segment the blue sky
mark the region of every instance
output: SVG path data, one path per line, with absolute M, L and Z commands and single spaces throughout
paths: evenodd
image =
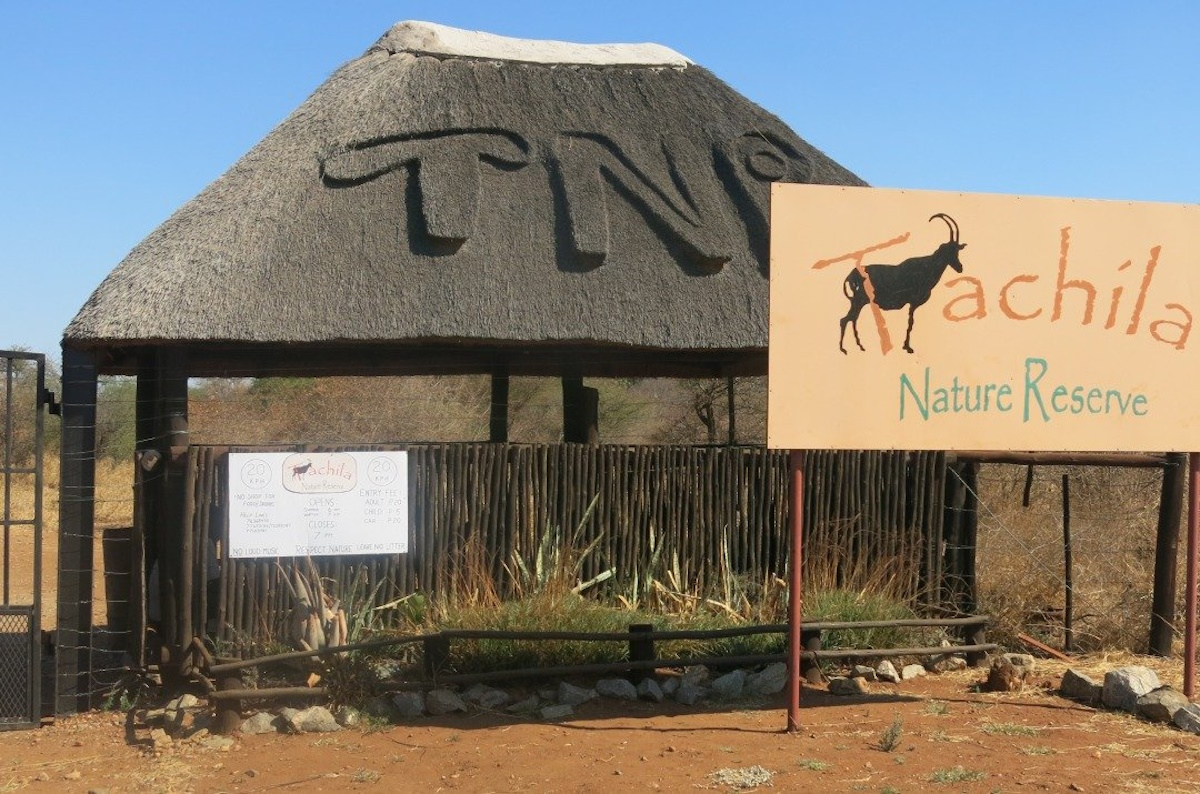
M 379 2 L 375 0 L 175 3 L 89 2 L 7 3 L 0 13 L 5 33 L 0 52 L 0 147 L 8 153 L 0 187 L 0 347 L 24 346 L 57 356 L 60 333 L 90 293 L 133 246 L 265 135 L 342 63 L 359 55 L 394 22 L 415 18 L 513 36 L 592 42 L 655 41 L 679 50 L 782 118 L 806 139 L 877 186 L 1196 203 L 1200 200 L 1200 45 L 1200 4 L 1185 2 L 821 2 L 764 0 L 758 3 L 485 1 Z

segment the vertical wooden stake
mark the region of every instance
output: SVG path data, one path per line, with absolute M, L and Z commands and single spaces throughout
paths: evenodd
M 632 624 L 627 627 L 629 634 L 629 658 L 631 662 L 640 661 L 650 661 L 656 658 L 655 645 L 653 639 L 646 639 L 641 636 L 653 632 L 655 627 L 651 624 Z M 643 680 L 653 676 L 653 670 L 643 669 L 631 670 L 631 677 L 635 683 L 639 683 Z
M 1197 556 L 1200 531 L 1198 524 L 1200 520 L 1200 453 L 1190 453 L 1189 458 L 1190 490 L 1188 522 L 1186 578 L 1185 658 L 1184 663 L 1184 695 L 1191 700 L 1194 695 L 1197 619 Z
M 1064 650 L 1070 653 L 1073 649 L 1073 562 L 1072 545 L 1070 531 L 1070 500 L 1069 479 L 1067 474 L 1062 474 L 1062 506 L 1064 557 L 1064 584 L 1065 592 L 1064 615 Z
M 789 502 L 789 512 L 792 541 L 789 603 L 788 684 L 789 690 L 787 730 L 790 734 L 800 731 L 799 711 L 801 694 L 802 610 L 802 549 L 804 474 L 803 470 L 804 456 L 803 451 L 793 450 L 790 454 L 791 484 Z

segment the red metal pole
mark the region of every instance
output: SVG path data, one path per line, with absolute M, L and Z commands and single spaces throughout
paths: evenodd
M 1188 518 L 1186 575 L 1186 597 L 1184 681 L 1183 686 L 1185 696 L 1190 699 L 1194 697 L 1197 627 L 1197 556 L 1200 543 L 1200 453 L 1190 453 L 1189 458 L 1190 492 Z
M 789 510 L 791 530 L 791 567 L 789 601 L 789 640 L 788 669 L 789 693 L 787 727 L 788 733 L 797 733 L 800 729 L 799 711 L 801 693 L 802 575 L 803 482 L 804 478 L 803 467 L 804 455 L 802 451 L 793 450 L 790 454 L 791 484 L 789 499 Z

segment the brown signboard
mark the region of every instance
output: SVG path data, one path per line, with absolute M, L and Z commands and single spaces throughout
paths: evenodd
M 772 193 L 768 445 L 785 449 L 905 449 L 1071 451 L 1186 451 L 1200 449 L 1200 393 L 1192 386 L 1200 372 L 1200 339 L 1192 338 L 1193 316 L 1200 308 L 1200 206 L 779 184 Z

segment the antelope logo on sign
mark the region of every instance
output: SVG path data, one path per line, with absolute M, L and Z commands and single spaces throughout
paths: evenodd
M 856 344 L 865 352 L 858 333 L 857 320 L 863 308 L 870 304 L 879 328 L 885 328 L 881 310 L 894 310 L 909 306 L 908 321 L 903 349 L 910 353 L 914 352 L 910 343 L 916 309 L 926 303 L 948 266 L 960 274 L 964 270 L 958 254 L 967 244 L 960 243 L 957 223 L 946 213 L 936 213 L 928 219 L 941 218 L 949 227 L 950 239 L 929 255 L 909 258 L 897 264 L 872 264 L 863 266 L 861 254 L 843 283 L 843 292 L 850 302 L 850 308 L 840 322 L 839 350 L 845 355 L 844 337 L 847 324 L 851 326 Z M 834 259 L 824 264 L 833 264 Z

